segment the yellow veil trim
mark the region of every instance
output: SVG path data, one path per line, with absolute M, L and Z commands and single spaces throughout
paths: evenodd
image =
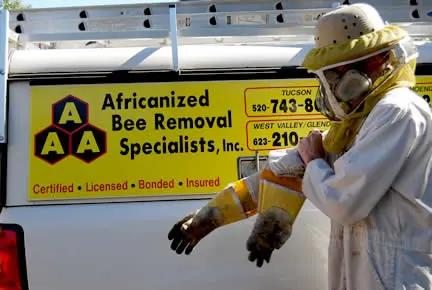
M 358 38 L 338 44 L 332 44 L 324 47 L 311 49 L 306 55 L 302 65 L 304 67 L 311 71 L 317 70 L 327 66 L 360 58 L 366 56 L 384 48 L 389 47 L 395 44 L 400 40 L 407 36 L 407 32 L 398 26 L 390 25 L 386 25 L 383 29 L 363 35 Z

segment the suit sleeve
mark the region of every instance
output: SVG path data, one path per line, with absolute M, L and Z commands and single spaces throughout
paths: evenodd
M 420 126 L 415 121 L 408 109 L 382 106 L 370 114 L 351 149 L 335 161 L 333 169 L 324 159 L 317 159 L 312 161 L 307 165 L 303 181 L 303 192 L 312 203 L 334 221 L 344 225 L 351 224 L 367 217 L 371 211 L 390 188 L 408 157 L 420 133 Z

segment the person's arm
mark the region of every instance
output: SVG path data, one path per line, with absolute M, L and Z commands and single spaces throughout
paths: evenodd
M 333 220 L 341 224 L 352 224 L 368 216 L 371 211 L 392 185 L 412 148 L 422 130 L 421 124 L 417 124 L 407 109 L 383 106 L 378 108 L 369 116 L 368 125 L 361 132 L 352 148 L 334 163 L 334 170 L 324 159 L 318 158 L 308 162 L 303 180 L 303 193 L 313 204 Z
M 297 196 L 297 194 L 289 194 L 293 191 L 297 192 L 301 191 L 301 180 L 297 175 L 303 175 L 304 165 L 298 156 L 297 151 L 288 149 L 283 152 L 275 161 L 270 158 L 269 167 L 262 170 L 258 173 L 254 174 L 232 183 L 213 197 L 206 205 L 195 212 L 188 215 L 175 224 L 168 235 L 169 240 L 172 240 L 171 248 L 179 254 L 184 253 L 189 254 L 200 240 L 219 227 L 245 219 L 257 213 L 258 199 L 262 208 L 264 203 L 267 207 L 276 202 L 282 208 L 289 212 L 290 216 L 289 222 L 293 223 L 295 218 L 299 211 L 304 200 L 303 196 Z M 262 258 L 257 263 L 262 265 Z M 287 240 L 289 235 L 285 235 Z
M 257 173 L 232 183 L 218 193 L 204 206 L 193 213 L 188 214 L 173 226 L 168 235 L 168 239 L 172 240 L 171 247 L 178 254 L 190 254 L 198 242 L 214 230 L 219 227 L 245 219 L 255 214 L 257 207 L 257 200 L 259 180 L 259 173 Z

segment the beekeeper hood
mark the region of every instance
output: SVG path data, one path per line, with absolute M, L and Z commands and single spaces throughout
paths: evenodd
M 372 108 L 387 91 L 398 86 L 415 86 L 415 59 L 418 53 L 412 40 L 404 30 L 397 26 L 386 24 L 375 9 L 369 4 L 360 4 L 343 5 L 319 17 L 316 25 L 315 40 L 316 48 L 309 51 L 302 65 L 318 77 L 320 84 L 320 93 L 317 97 L 317 105 L 322 113 L 333 122 L 324 144 L 327 151 L 339 153 L 347 149 L 352 142 L 360 126 Z M 369 59 L 379 55 L 383 56 L 384 62 L 381 70 L 376 72 L 374 77 L 362 69 L 362 65 Z

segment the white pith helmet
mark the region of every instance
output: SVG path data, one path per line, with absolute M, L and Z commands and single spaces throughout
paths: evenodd
M 378 89 L 393 75 L 404 65 L 417 57 L 415 46 L 405 30 L 398 26 L 386 24 L 375 8 L 367 4 L 359 3 L 350 5 L 342 5 L 318 18 L 315 30 L 315 47 L 307 53 L 302 65 L 320 79 L 321 97 L 317 96 L 317 100 L 320 105 L 323 114 L 334 119 L 342 120 L 346 118 L 351 111 L 346 111 L 344 102 L 364 96 Z M 348 90 L 341 90 L 341 83 L 352 85 L 350 77 L 350 82 L 340 82 L 336 84 L 327 78 L 326 72 L 333 68 L 358 62 L 386 51 L 391 51 L 391 59 L 393 70 L 375 83 L 366 75 L 357 70 L 358 74 L 352 74 L 357 82 L 361 81 L 364 86 L 354 85 L 358 89 L 355 94 Z M 346 92 L 345 96 L 341 96 L 341 91 Z
M 354 39 L 371 32 L 377 31 L 383 28 L 385 24 L 383 20 L 375 8 L 367 4 L 360 3 L 362 4 L 343 5 L 334 10 L 319 17 L 317 25 L 316 24 L 315 39 L 316 47 L 320 48 L 332 44 L 339 44 Z
M 315 47 L 307 54 L 303 63 L 304 67 L 311 71 L 315 71 L 327 66 L 360 58 L 370 56 L 383 49 L 391 47 L 407 36 L 406 31 L 397 26 L 390 25 L 383 20 L 375 8 L 368 4 L 360 3 L 348 5 L 342 5 L 318 17 L 315 29 Z

